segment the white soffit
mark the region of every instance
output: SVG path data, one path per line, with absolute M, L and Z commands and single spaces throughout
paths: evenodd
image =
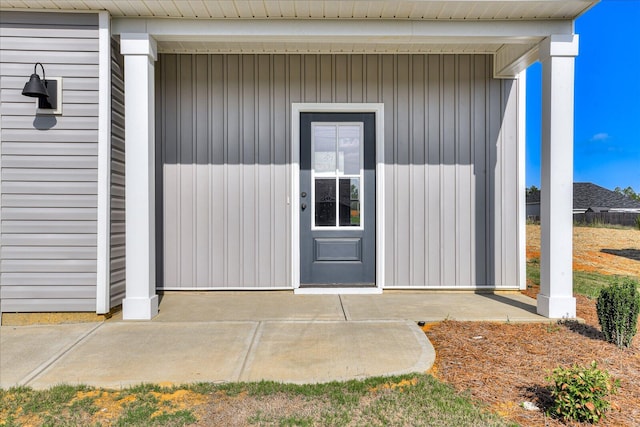
M 141 17 L 239 19 L 386 19 L 429 20 L 529 20 L 574 19 L 596 4 L 597 0 L 443 0 L 438 1 L 422 0 L 312 0 L 305 1 L 289 0 L 232 0 L 222 1 L 198 0 L 2 0 L 2 8 L 8 9 L 13 8 L 47 10 L 107 10 L 113 17 Z

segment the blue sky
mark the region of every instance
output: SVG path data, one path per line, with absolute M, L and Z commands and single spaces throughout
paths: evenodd
M 575 32 L 580 36 L 579 55 L 576 59 L 575 84 L 574 177 L 574 182 L 591 182 L 610 189 L 631 186 L 636 192 L 640 192 L 640 0 L 604 0 L 577 19 Z M 526 184 L 540 187 L 540 122 L 541 100 L 541 63 L 534 63 L 527 71 L 527 147 Z

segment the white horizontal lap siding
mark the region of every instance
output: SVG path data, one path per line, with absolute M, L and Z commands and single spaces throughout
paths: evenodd
M 110 307 L 120 306 L 125 295 L 125 185 L 124 95 L 124 59 L 120 52 L 120 44 L 115 40 L 111 40 L 111 100 L 112 104 L 111 117 L 111 144 L 110 215 L 111 224 L 110 231 Z
M 491 56 L 475 55 L 164 55 L 159 58 L 158 103 L 159 190 L 158 205 L 159 242 L 163 242 L 159 265 L 165 265 L 158 277 L 165 288 L 255 288 L 290 287 L 290 219 L 288 203 L 291 148 L 289 119 L 291 103 L 382 102 L 385 106 L 385 167 L 386 199 L 377 201 L 385 204 L 385 287 L 419 288 L 513 286 L 518 264 L 510 259 L 517 253 L 515 219 L 517 196 L 515 166 L 502 166 L 498 161 L 516 164 L 515 123 L 503 124 L 504 117 L 511 121 L 516 108 L 512 82 L 492 79 Z
M 84 14 L 14 12 L 3 11 L 0 15 L 0 96 L 1 168 L 0 255 L 0 312 L 74 311 L 95 311 L 96 281 L 98 94 L 98 14 Z M 21 96 L 22 88 L 33 71 L 35 61 L 43 63 L 47 78 L 62 77 L 63 95 L 63 115 L 36 115 L 35 99 Z

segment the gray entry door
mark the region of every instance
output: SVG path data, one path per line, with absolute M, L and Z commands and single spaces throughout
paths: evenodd
M 375 194 L 375 113 L 300 113 L 300 278 L 301 286 L 375 286 Z

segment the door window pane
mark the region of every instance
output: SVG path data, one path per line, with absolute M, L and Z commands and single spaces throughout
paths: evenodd
M 360 226 L 360 213 L 359 190 L 359 178 L 344 178 L 339 180 L 339 201 L 340 199 L 339 214 L 340 226 Z
M 339 159 L 338 166 L 339 172 L 344 175 L 357 175 L 360 173 L 361 165 L 361 126 L 353 125 L 345 125 L 339 126 L 338 133 L 338 155 Z
M 359 178 L 352 178 L 348 181 L 350 181 L 350 188 L 349 186 L 350 194 L 350 200 L 355 201 L 359 201 L 360 199 L 360 186 L 359 182 L 360 182 Z
M 336 179 L 315 179 L 315 226 L 336 226 Z
M 335 173 L 336 167 L 336 125 L 315 125 L 312 127 L 313 135 L 313 165 L 315 173 L 324 173 L 328 172 Z
M 356 201 L 352 201 L 351 204 L 351 210 L 350 225 L 353 226 L 359 226 L 360 224 L 360 202 Z
M 311 178 L 313 183 L 312 200 L 314 211 L 314 227 L 358 227 L 362 225 L 361 208 L 362 204 L 360 188 L 363 168 L 363 124 L 359 122 L 315 122 L 311 124 L 312 142 L 311 159 L 312 167 Z

